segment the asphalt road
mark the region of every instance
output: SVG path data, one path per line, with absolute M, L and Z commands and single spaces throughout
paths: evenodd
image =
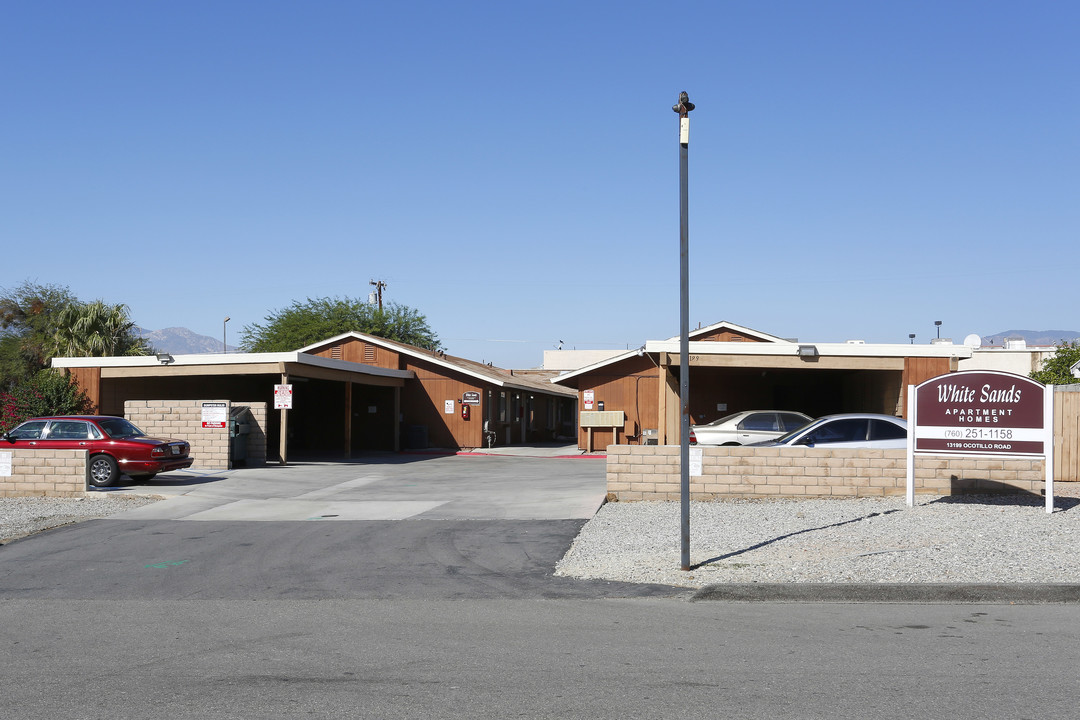
M 594 460 L 463 458 L 255 470 L 218 478 L 188 478 L 160 488 L 178 497 L 121 516 L 50 531 L 0 547 L 0 718 L 411 718 L 415 717 L 634 718 L 676 717 L 809 718 L 923 717 L 930 718 L 1063 718 L 1077 715 L 1069 690 L 1078 666 L 1077 605 L 948 605 L 692 602 L 687 590 L 555 579 L 550 572 L 574 536 L 602 483 L 602 465 Z

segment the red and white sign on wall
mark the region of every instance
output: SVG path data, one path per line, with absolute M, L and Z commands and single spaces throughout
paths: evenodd
M 1045 386 L 1024 376 L 999 371 L 964 371 L 936 377 L 908 389 L 908 504 L 913 505 L 913 457 L 915 453 L 980 457 L 1025 456 L 1045 456 L 1047 469 L 1047 508 L 1052 513 L 1053 451 L 1053 386 Z
M 293 405 L 293 386 L 290 384 L 275 384 L 274 389 L 274 405 L 275 409 L 292 409 Z
M 201 423 L 203 428 L 225 428 L 228 417 L 228 403 L 222 402 L 203 402 L 201 409 Z
M 594 390 L 584 390 L 583 396 L 584 406 L 585 410 L 592 410 L 594 407 Z

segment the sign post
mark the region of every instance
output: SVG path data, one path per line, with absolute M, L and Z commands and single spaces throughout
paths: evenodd
M 287 374 L 282 374 L 282 383 L 274 385 L 274 407 L 281 411 L 279 452 L 281 465 L 287 465 L 288 411 L 293 407 L 293 390 L 292 385 L 287 383 L 288 378 Z
M 914 505 L 914 455 L 954 455 L 968 457 L 1021 457 L 1040 456 L 1044 457 L 1046 512 L 1053 513 L 1053 483 L 1054 461 L 1053 414 L 1054 394 L 1052 385 L 1045 386 L 1024 376 L 998 371 L 964 371 L 940 376 L 908 388 L 907 505 Z

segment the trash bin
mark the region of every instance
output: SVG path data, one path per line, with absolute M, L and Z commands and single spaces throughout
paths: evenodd
M 230 411 L 229 424 L 230 452 L 230 467 L 245 466 L 247 458 L 247 442 L 253 420 L 249 406 L 232 406 Z
M 425 425 L 407 425 L 405 443 L 407 449 L 428 449 L 428 427 Z

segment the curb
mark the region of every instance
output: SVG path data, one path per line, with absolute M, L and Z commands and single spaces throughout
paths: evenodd
M 816 603 L 925 603 L 958 604 L 967 603 L 990 604 L 1080 604 L 1080 584 L 873 584 L 832 584 L 810 583 L 776 584 L 754 583 L 750 584 L 716 584 L 703 587 L 691 597 L 691 601 Z

